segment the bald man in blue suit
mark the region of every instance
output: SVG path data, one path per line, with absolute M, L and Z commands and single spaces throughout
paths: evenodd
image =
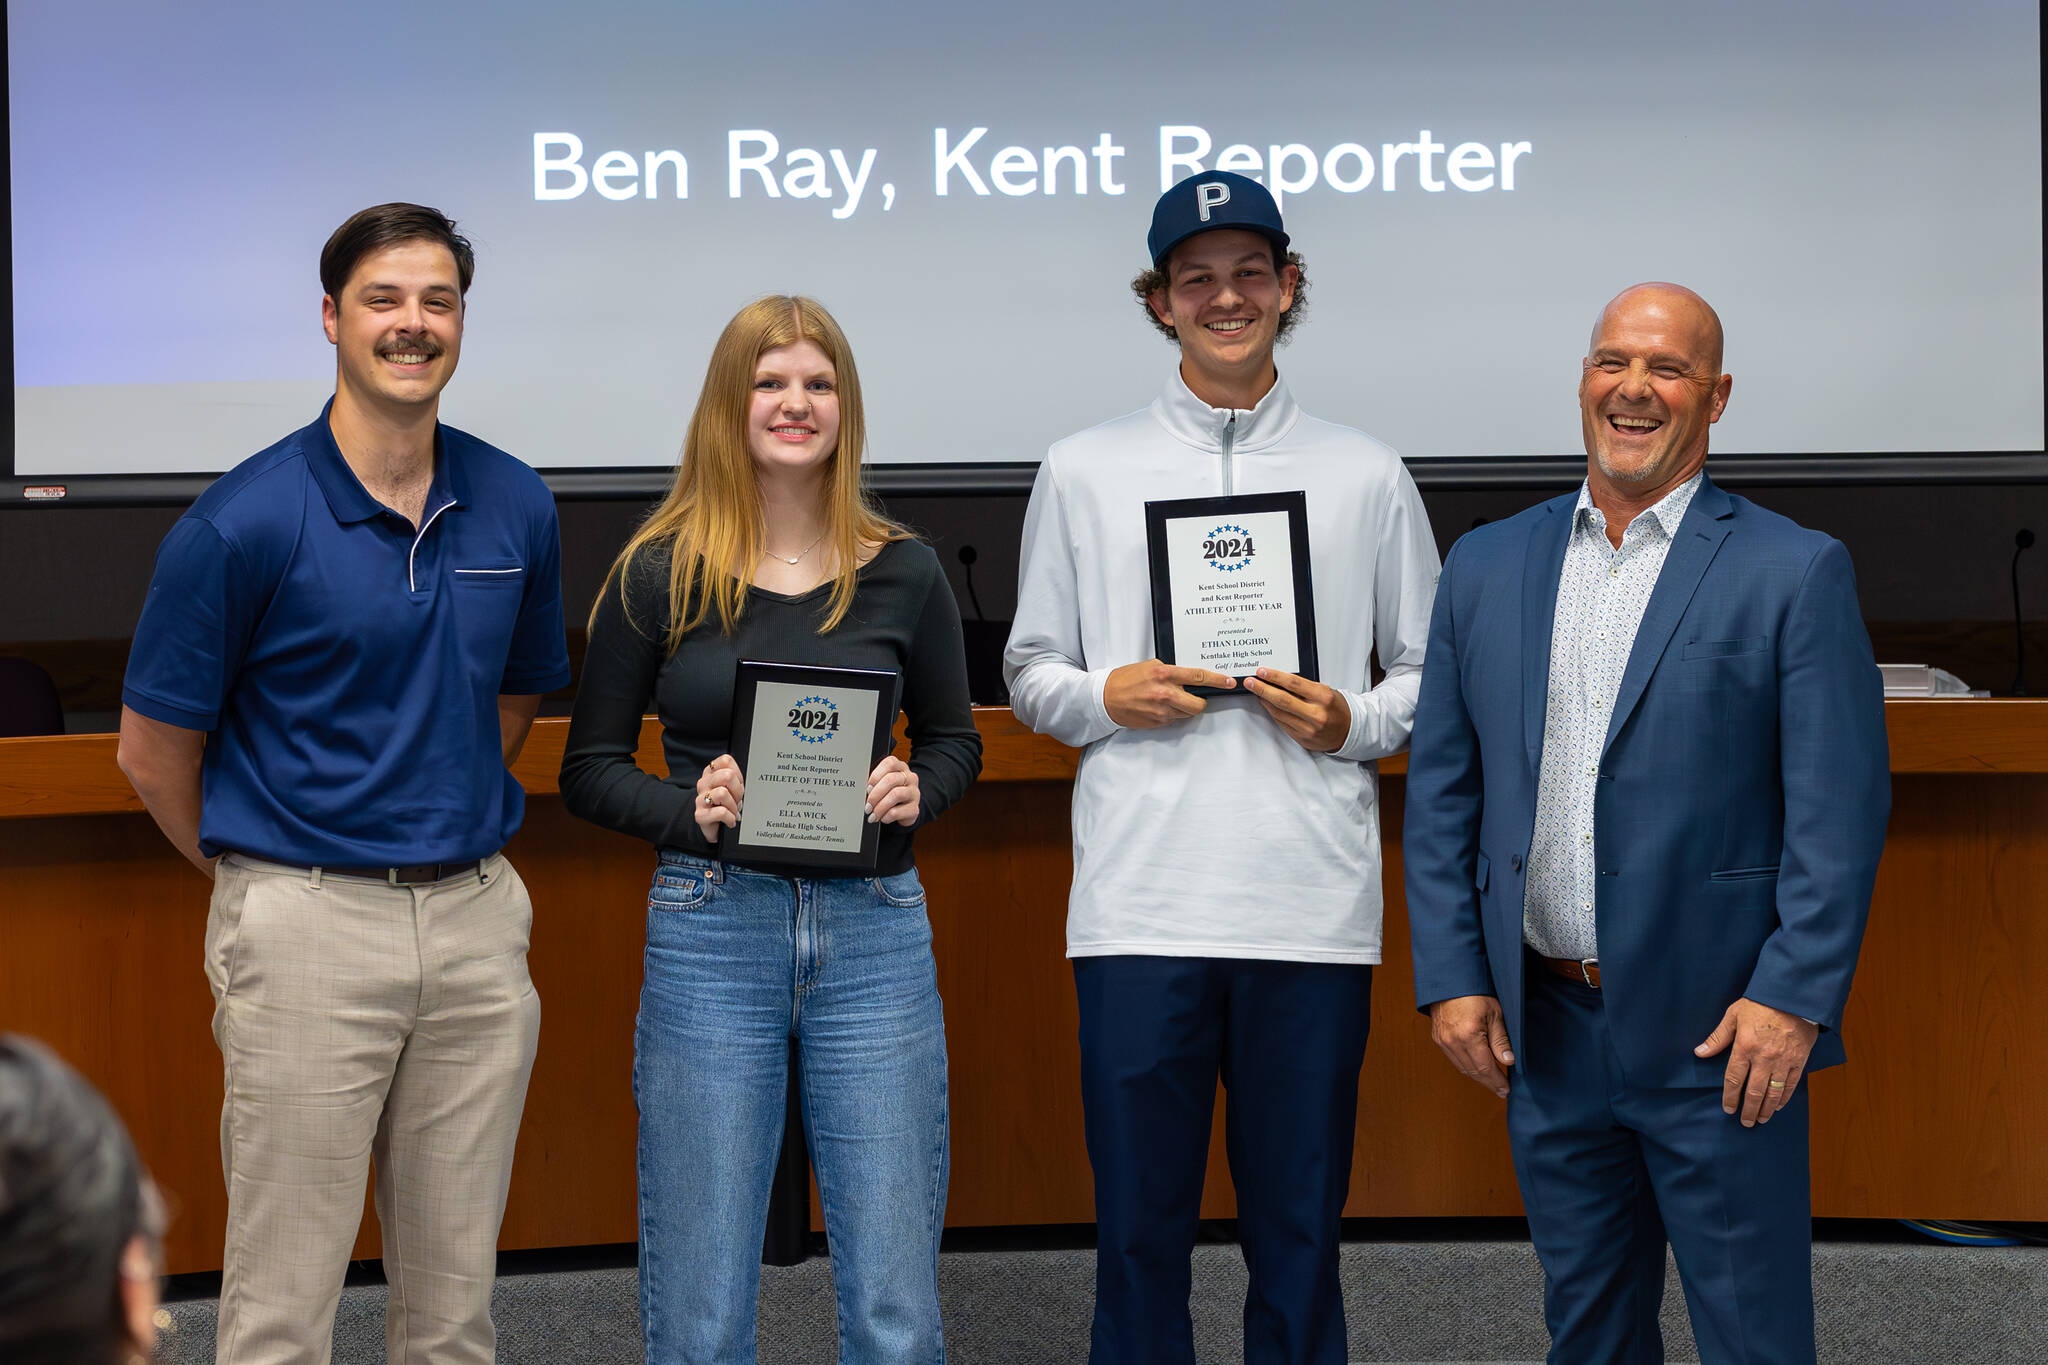
M 1511 1148 L 1545 1282 L 1553 1362 L 1663 1365 L 1658 1319 L 1667 1239 L 1676 1255 L 1703 1364 L 1814 1361 L 1806 1071 L 1846 1059 L 1838 1030 L 1864 928 L 1890 800 L 1882 695 L 1844 546 L 1721 490 L 1703 473 L 1709 433 L 1730 398 L 1719 318 L 1692 290 L 1656 283 L 1626 290 L 1600 314 L 1578 390 L 1589 466 L 1582 489 L 1462 537 L 1441 569 L 1408 773 L 1403 852 L 1418 994 L 1438 1044 L 1460 1070 L 1505 1099 Z

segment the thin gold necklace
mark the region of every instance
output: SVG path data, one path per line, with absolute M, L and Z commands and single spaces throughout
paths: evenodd
M 786 557 L 764 548 L 762 552 L 764 556 L 772 558 L 792 566 L 796 565 L 806 556 L 821 543 L 824 534 L 822 531 L 816 539 L 795 557 Z

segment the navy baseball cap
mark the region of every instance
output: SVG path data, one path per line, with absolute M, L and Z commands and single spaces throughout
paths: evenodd
M 1225 170 L 1193 173 L 1164 192 L 1155 207 L 1147 243 L 1155 266 L 1161 265 L 1175 246 L 1199 233 L 1223 228 L 1254 231 L 1268 238 L 1283 257 L 1290 243 L 1276 202 L 1265 186 L 1247 177 Z

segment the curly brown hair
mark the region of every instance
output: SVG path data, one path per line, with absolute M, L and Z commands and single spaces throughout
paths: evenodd
M 1283 260 L 1276 260 L 1276 269 L 1283 265 L 1292 265 L 1297 272 L 1292 302 L 1279 318 L 1275 339 L 1276 344 L 1286 344 L 1294 329 L 1306 314 L 1309 290 L 1309 280 L 1301 253 L 1289 250 Z M 1179 339 L 1173 328 L 1161 320 L 1151 306 L 1150 299 L 1156 293 L 1164 293 L 1169 287 L 1168 273 L 1163 267 L 1153 266 L 1137 274 L 1130 282 L 1130 288 L 1149 322 L 1167 338 L 1179 345 Z

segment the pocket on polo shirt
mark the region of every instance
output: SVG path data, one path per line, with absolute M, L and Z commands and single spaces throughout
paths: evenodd
M 453 573 L 457 582 L 469 586 L 506 586 L 523 587 L 525 571 L 523 565 L 516 563 L 507 563 L 454 568 Z
M 452 596 L 461 646 L 477 680 L 495 688 L 503 675 L 523 598 L 525 570 L 521 564 L 501 561 L 453 567 Z

